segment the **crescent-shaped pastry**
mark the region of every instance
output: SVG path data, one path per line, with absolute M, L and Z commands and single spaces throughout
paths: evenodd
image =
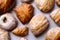
M 50 15 L 53 20 L 60 26 L 60 8 L 55 10 L 50 14 Z
M 41 34 L 45 29 L 46 31 L 46 27 L 47 28 L 49 23 L 46 17 L 42 14 L 37 14 L 39 15 L 34 16 L 31 20 L 29 24 L 30 26 L 30 28 L 33 34 L 37 36 L 37 35 Z
M 28 28 L 25 26 L 21 27 L 18 27 L 11 32 L 15 34 L 17 35 L 24 36 L 28 34 Z
M 60 40 L 60 28 L 58 27 L 56 27 L 51 29 L 47 32 L 46 37 L 46 39 L 44 40 Z

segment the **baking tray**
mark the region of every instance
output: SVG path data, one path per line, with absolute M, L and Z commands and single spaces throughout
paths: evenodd
M 35 4 L 34 1 L 30 4 L 32 4 L 34 8 L 34 16 L 38 14 L 42 14 L 46 16 L 48 19 L 50 24 L 49 25 L 49 26 L 46 31 L 39 36 L 40 37 L 35 37 L 29 28 L 29 32 L 27 36 L 24 36 L 29 40 L 45 40 L 45 35 L 49 29 L 53 28 L 54 27 L 59 27 L 51 18 L 49 15 L 50 13 L 56 9 L 59 8 L 56 4 L 55 2 L 54 8 L 50 11 L 51 12 L 46 13 L 43 12 L 38 9 Z M 14 11 L 11 11 L 11 13 L 16 19 L 18 23 L 18 26 L 28 25 L 26 26 L 29 27 L 29 24 L 22 24 L 17 17 Z M 22 36 L 18 36 L 10 32 L 10 36 L 11 40 L 16 40 L 20 37 Z M 21 0 L 16 0 L 16 6 L 20 5 L 21 4 Z

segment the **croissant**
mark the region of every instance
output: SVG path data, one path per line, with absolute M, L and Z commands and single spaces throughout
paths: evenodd
M 59 7 L 60 5 L 60 0 L 55 0 L 56 3 Z
M 25 26 L 21 27 L 18 27 L 11 32 L 15 34 L 17 35 L 24 36 L 28 34 L 28 28 Z

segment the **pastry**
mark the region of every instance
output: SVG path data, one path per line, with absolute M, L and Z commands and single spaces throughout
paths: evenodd
M 23 2 L 28 3 L 32 1 L 33 0 L 20 0 Z
M 60 5 L 60 0 L 55 0 L 56 3 L 59 7 Z
M 56 27 L 51 29 L 47 32 L 46 37 L 46 39 L 44 40 L 60 40 L 60 28 L 58 27 Z
M 14 7 L 14 11 L 15 11 L 17 16 L 22 23 L 24 23 L 28 22 L 31 18 L 33 14 L 33 8 L 31 4 L 23 3 L 21 5 L 15 8 Z
M 54 1 L 52 0 L 35 0 L 35 3 L 36 5 L 41 11 L 46 12 L 50 11 L 53 7 L 54 3 Z
M 26 38 L 22 37 L 20 38 L 17 39 L 19 40 L 28 40 Z
M 28 28 L 25 26 L 21 27 L 18 27 L 11 32 L 17 35 L 24 36 L 26 36 L 28 33 Z
M 55 10 L 50 14 L 50 15 L 53 20 L 60 26 L 60 8 Z
M 0 0 L 0 14 L 10 10 L 13 6 L 15 2 L 13 1 L 15 0 Z
M 6 31 L 2 29 L 0 29 L 0 40 L 10 40 L 9 35 L 10 34 Z
M 6 30 L 11 30 L 15 28 L 17 23 L 15 18 L 9 13 L 7 13 L 0 16 L 0 24 L 1 28 L 5 29 Z
M 29 24 L 30 26 L 30 28 L 32 32 L 35 36 L 37 36 L 43 32 L 45 29 L 46 31 L 46 27 L 47 28 L 49 23 L 46 17 L 42 14 L 37 14 L 39 15 L 34 16 L 31 20 Z

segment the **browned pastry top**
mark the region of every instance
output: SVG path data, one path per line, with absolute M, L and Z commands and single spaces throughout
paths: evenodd
M 24 23 L 30 20 L 32 16 L 33 8 L 31 4 L 23 3 L 21 5 L 15 8 L 14 7 L 14 11 L 15 11 L 17 16 L 22 23 Z

